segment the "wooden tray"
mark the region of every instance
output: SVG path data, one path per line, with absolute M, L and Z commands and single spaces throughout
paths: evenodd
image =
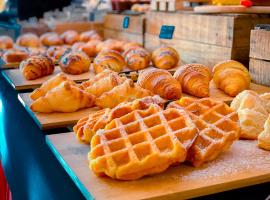
M 61 72 L 60 68 L 58 67 L 56 67 L 54 73 L 51 75 L 47 76 L 34 80 L 29 81 L 24 78 L 20 70 L 21 69 L 16 69 L 6 70 L 2 71 L 3 76 L 5 77 L 7 81 L 11 84 L 13 88 L 17 90 L 21 90 L 34 89 L 38 87 L 43 83 L 52 77 Z M 68 78 L 69 78 L 77 82 L 80 82 L 88 80 L 91 76 L 94 76 L 94 73 L 92 71 L 78 75 L 72 75 L 66 74 Z
M 17 95 L 19 100 L 38 126 L 43 130 L 48 129 L 50 129 L 62 127 L 66 127 L 69 125 L 74 125 L 80 119 L 84 117 L 86 117 L 91 113 L 95 112 L 99 109 L 97 107 L 93 108 L 82 109 L 78 111 L 71 113 L 52 113 L 48 114 L 44 113 L 38 113 L 32 112 L 32 111 L 29 106 L 30 105 L 32 101 L 29 96 L 30 93 L 21 93 Z
M 248 8 L 240 5 L 238 6 L 215 6 L 211 5 L 209 6 L 198 6 L 194 8 L 194 12 L 199 13 L 267 13 L 265 14 L 270 13 L 270 6 L 253 6 Z
M 67 133 L 51 135 L 46 136 L 46 142 L 71 178 L 84 195 L 86 199 L 91 199 L 95 198 L 96 200 L 107 199 L 113 200 L 115 199 L 120 200 L 153 199 L 187 199 L 243 187 L 270 181 L 270 152 L 259 149 L 256 141 L 252 141 L 244 140 L 235 142 L 229 150 L 218 157 L 217 159 L 198 168 L 192 167 L 187 164 L 171 167 L 161 174 L 143 178 L 135 181 L 121 181 L 113 180 L 107 177 L 100 178 L 94 175 L 88 166 L 87 154 L 89 151 L 89 145 L 80 144 L 76 139 L 74 133 Z

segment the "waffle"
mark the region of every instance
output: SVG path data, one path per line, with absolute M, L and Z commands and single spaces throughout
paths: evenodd
M 174 108 L 163 110 L 158 105 L 152 105 L 146 110 L 136 110 L 112 121 L 106 125 L 105 129 L 97 132 L 92 139 L 91 144 L 91 150 L 89 153 L 90 168 L 98 175 L 106 175 L 113 178 L 123 180 L 133 180 L 148 175 L 159 173 L 165 170 L 172 164 L 185 161 L 188 150 L 196 138 L 198 130 L 186 112 Z
M 199 135 L 190 149 L 188 153 L 187 160 L 191 162 L 195 166 L 200 166 L 205 162 L 210 161 L 214 159 L 222 152 L 228 149 L 233 142 L 239 138 L 240 130 L 238 123 L 238 116 L 236 112 L 223 102 L 216 101 L 210 98 L 195 99 L 187 97 L 182 97 L 179 101 L 173 102 L 167 108 L 176 108 L 187 111 L 199 130 Z

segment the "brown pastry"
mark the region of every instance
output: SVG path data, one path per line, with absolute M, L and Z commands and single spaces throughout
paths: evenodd
M 152 61 L 155 67 L 162 69 L 170 69 L 176 67 L 178 64 L 180 59 L 179 55 L 176 50 L 171 47 L 161 47 L 157 49 L 152 53 Z
M 174 78 L 181 84 L 183 92 L 185 92 L 194 96 L 199 97 L 205 97 L 209 96 L 209 85 L 211 78 L 212 78 L 210 69 L 208 67 L 201 64 L 188 64 L 180 67 L 174 74 Z
M 25 47 L 40 47 L 41 45 L 41 44 L 40 40 L 38 36 L 32 33 L 26 33 L 22 35 L 17 38 L 16 43 L 17 45 Z
M 127 67 L 133 70 L 138 70 L 143 69 L 149 67 L 151 59 L 151 56 L 149 52 L 143 48 L 135 46 L 131 47 L 126 51 L 124 53 L 125 60 L 127 64 Z
M 7 36 L 0 36 L 0 49 L 11 49 L 13 46 L 13 41 L 11 37 Z
M 91 61 L 87 55 L 83 52 L 76 51 L 74 52 L 70 52 L 63 55 L 60 60 L 59 63 L 61 70 L 66 73 L 75 75 L 84 73 L 89 71 Z
M 53 46 L 62 45 L 63 43 L 63 41 L 57 33 L 53 32 L 49 32 L 47 33 L 46 33 L 42 35 L 41 35 L 40 39 L 42 44 L 45 46 Z
M 79 41 L 80 37 L 78 33 L 76 31 L 72 30 L 67 30 L 69 31 L 66 31 L 60 35 L 60 37 L 63 41 L 65 44 L 72 45 L 77 42 Z
M 90 41 L 79 48 L 79 50 L 83 51 L 84 52 L 90 57 L 95 57 L 98 53 L 97 49 L 97 45 L 101 43 L 101 41 L 99 40 L 92 40 Z
M 52 59 L 54 63 L 55 62 L 58 62 L 62 55 L 66 54 L 65 53 L 68 49 L 67 47 L 63 46 L 53 46 L 49 47 L 46 53 L 46 55 Z
M 100 40 L 101 42 L 102 38 L 95 30 L 90 30 L 92 31 L 87 31 L 80 34 L 80 41 L 84 42 L 88 42 L 92 40 Z
M 108 51 L 103 51 L 100 53 L 98 55 L 94 60 L 94 61 L 93 65 L 95 73 L 99 73 L 105 69 L 109 69 L 118 72 L 122 71 L 123 69 L 126 65 L 126 63 L 124 59 L 121 54 L 116 51 L 112 50 L 106 50 Z
M 109 39 L 97 45 L 97 51 L 99 52 L 108 50 L 112 50 L 116 51 L 120 53 L 122 53 L 124 49 L 123 48 L 123 47 L 125 43 L 126 42 L 122 41 L 111 39 Z
M 146 69 L 139 74 L 138 81 L 137 80 L 138 85 L 145 89 L 149 90 L 155 94 L 157 94 L 166 99 L 170 99 L 171 100 L 180 98 L 182 92 L 180 83 L 173 78 L 173 77 L 168 71 L 160 69 Z
M 73 44 L 71 48 L 73 51 L 79 51 L 81 47 L 85 45 L 85 43 L 83 42 L 77 42 Z
M 46 54 L 47 48 L 45 47 L 28 47 L 27 50 L 28 51 L 30 56 L 38 55 L 42 55 L 41 54 L 43 55 Z
M 24 77 L 28 80 L 34 80 L 39 78 L 45 76 L 52 74 L 54 71 L 54 65 L 51 59 L 47 57 L 42 55 L 37 55 L 39 56 L 33 56 L 25 60 L 20 64 L 20 68 Z
M 123 45 L 123 50 L 126 51 L 127 51 L 131 48 L 138 47 L 138 48 L 142 48 L 144 47 L 140 44 L 136 42 L 128 42 Z
M 12 49 L 5 51 L 2 56 L 2 57 L 6 64 L 7 63 L 19 63 L 27 58 L 28 58 L 29 54 L 30 53 L 25 50 Z

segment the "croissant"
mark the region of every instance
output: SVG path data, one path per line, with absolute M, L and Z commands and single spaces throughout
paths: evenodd
M 94 68 L 95 73 L 99 73 L 103 71 L 105 69 L 109 69 L 118 72 L 122 71 L 123 69 L 126 65 L 125 61 L 121 54 L 116 51 L 112 50 L 108 50 L 100 53 L 98 55 L 94 60 L 93 66 Z
M 180 59 L 179 55 L 176 50 L 171 47 L 161 47 L 157 49 L 152 53 L 152 61 L 155 67 L 162 69 L 170 69 L 176 67 L 178 64 Z
M 140 44 L 136 42 L 128 42 L 123 45 L 123 50 L 126 51 L 127 51 L 131 48 L 137 47 L 138 48 L 142 48 L 144 47 Z
M 60 35 L 61 40 L 62 39 L 65 44 L 72 45 L 77 42 L 79 41 L 80 37 L 80 36 L 76 31 L 72 30 L 68 30 L 66 31 Z
M 89 71 L 90 66 L 91 62 L 90 58 L 83 52 L 77 51 L 73 51 L 75 52 L 70 52 L 63 55 L 60 60 L 59 64 L 62 71 L 66 73 L 76 75 L 84 73 Z
M 48 80 L 43 83 L 40 88 L 35 89 L 30 95 L 30 98 L 33 100 L 39 99 L 38 98 L 46 95 L 47 93 L 48 92 L 59 85 L 63 82 L 67 81 L 71 83 L 72 85 L 76 85 L 76 83 L 71 80 L 70 80 L 62 73 L 60 73 Z
M 83 51 L 84 52 L 90 57 L 94 57 L 96 56 L 98 52 L 97 49 L 97 45 L 102 42 L 99 40 L 92 40 L 90 41 L 79 48 L 79 50 Z
M 124 53 L 125 60 L 127 64 L 127 67 L 133 70 L 138 70 L 143 69 L 149 67 L 151 59 L 150 53 L 146 50 L 143 48 L 135 46 L 131 47 L 126 51 Z
M 13 47 L 13 41 L 11 37 L 7 36 L 0 36 L 0 49 L 9 49 Z
M 183 92 L 185 92 L 194 96 L 199 97 L 205 97 L 209 96 L 209 85 L 211 78 L 211 73 L 210 69 L 206 66 L 199 64 L 188 64 L 180 67 L 174 74 L 174 78 L 181 84 Z
M 102 40 L 102 38 L 95 30 L 91 30 L 91 31 L 82 32 L 80 35 L 80 41 L 84 42 L 88 42 L 92 40 Z
M 57 33 L 53 32 L 49 32 L 47 33 L 43 33 L 45 34 L 41 35 L 40 39 L 41 43 L 45 46 L 53 46 L 62 45 L 63 43 L 63 41 Z
M 125 43 L 124 41 L 121 41 L 113 39 L 107 39 L 106 41 L 102 42 L 97 45 L 97 50 L 98 52 L 112 50 L 116 51 L 120 53 L 123 51 L 123 47 Z
M 259 134 L 258 139 L 258 146 L 263 149 L 270 151 L 270 114 L 265 122 L 264 126 L 264 130 Z
M 138 81 L 137 80 L 138 85 L 145 89 L 149 90 L 155 94 L 157 94 L 166 99 L 171 99 L 169 100 L 178 99 L 182 96 L 181 95 L 182 91 L 180 83 L 173 78 L 173 77 L 168 71 L 160 69 L 146 69 L 146 70 L 139 74 Z
M 73 85 L 70 82 L 67 81 L 63 82 L 59 85 L 51 90 L 44 96 L 39 98 L 33 102 L 30 106 L 31 110 L 35 112 L 46 113 L 59 112 L 63 112 L 67 113 L 70 112 L 74 112 L 82 108 L 88 108 L 94 106 L 95 98 L 94 96 L 90 94 L 85 92 L 78 87 Z
M 242 91 L 248 89 L 250 85 L 251 79 L 250 75 L 246 67 L 237 61 L 229 60 L 230 61 L 225 61 L 218 64 L 214 66 L 213 71 L 213 80 L 217 87 L 218 88 L 222 90 L 227 94 L 230 96 L 234 97 L 235 96 Z
M 65 53 L 68 49 L 67 47 L 63 46 L 52 46 L 48 48 L 46 54 L 47 56 L 53 60 L 53 62 L 58 62 L 58 61 L 61 57 L 61 56 L 65 54 Z
M 22 35 L 17 38 L 16 43 L 18 46 L 29 47 L 40 47 L 41 45 L 40 39 L 39 38 L 36 34 L 30 33 L 26 33 Z
M 146 90 L 135 84 L 134 84 L 132 80 L 128 79 L 123 83 L 115 87 L 111 90 L 102 94 L 101 96 L 96 99 L 96 105 L 101 108 L 113 108 L 119 104 L 123 102 L 130 101 L 148 96 L 152 96 L 152 94 L 150 91 Z
M 33 56 L 25 60 L 20 64 L 20 68 L 22 72 L 24 77 L 28 80 L 34 80 L 39 78 L 45 76 L 52 74 L 54 71 L 54 65 L 51 59 L 45 56 L 39 55 L 35 56 Z

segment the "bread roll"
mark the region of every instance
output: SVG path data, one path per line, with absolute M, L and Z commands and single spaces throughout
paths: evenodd
M 80 37 L 78 33 L 76 31 L 72 30 L 67 30 L 69 31 L 66 31 L 60 35 L 60 37 L 63 41 L 65 44 L 72 45 L 77 42 L 79 41 Z
M 0 49 L 9 49 L 13 48 L 13 41 L 11 37 L 7 36 L 0 36 Z
M 57 33 L 53 32 L 49 32 L 47 33 L 46 33 L 42 35 L 41 35 L 40 39 L 42 44 L 45 46 L 53 46 L 62 45 L 63 43 L 63 41 Z
M 17 38 L 16 43 L 17 45 L 25 47 L 40 47 L 41 45 L 40 39 L 39 38 L 36 34 L 30 33 L 26 33 L 22 35 Z
M 178 64 L 180 59 L 179 55 L 176 50 L 171 47 L 161 47 L 157 49 L 152 53 L 152 61 L 155 67 L 162 69 L 170 69 L 176 67 Z

